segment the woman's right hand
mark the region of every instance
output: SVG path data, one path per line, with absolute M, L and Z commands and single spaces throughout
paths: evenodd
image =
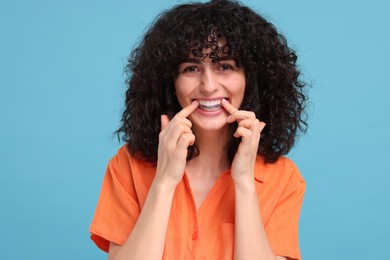
M 161 115 L 161 131 L 159 135 L 158 155 L 157 168 L 155 180 L 160 184 L 176 186 L 182 178 L 184 173 L 188 151 L 187 148 L 195 143 L 195 136 L 191 130 L 192 124 L 187 118 L 199 105 L 198 101 L 191 102 L 191 104 L 184 108 L 171 119 L 170 121 L 167 115 Z

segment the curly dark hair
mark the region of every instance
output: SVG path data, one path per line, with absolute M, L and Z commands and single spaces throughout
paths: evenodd
M 149 161 L 156 162 L 160 128 L 160 114 L 167 114 L 170 119 L 182 109 L 175 95 L 174 81 L 178 75 L 178 68 L 181 62 L 191 54 L 195 57 L 204 57 L 204 49 L 210 49 L 210 59 L 217 60 L 222 55 L 232 57 L 240 68 L 244 69 L 246 80 L 244 99 L 240 109 L 253 111 L 260 120 L 267 124 L 262 133 L 258 153 L 263 156 L 267 162 L 274 162 L 282 155 L 288 153 L 293 146 L 299 131 L 305 132 L 307 127 L 305 110 L 307 98 L 305 91 L 306 84 L 299 79 L 300 73 L 296 65 L 297 57 L 294 51 L 288 47 L 285 37 L 278 33 L 274 26 L 249 8 L 236 1 L 221 0 L 204 3 L 194 3 L 179 5 L 161 14 L 146 33 L 143 39 L 130 55 L 126 68 L 127 76 L 126 107 L 121 119 L 122 125 L 115 133 L 126 142 L 131 153 Z M 228 158 L 232 161 L 240 140 L 232 136 L 228 146 Z M 190 146 L 188 160 L 197 155 L 197 147 Z M 220 46 L 222 40 L 225 44 Z

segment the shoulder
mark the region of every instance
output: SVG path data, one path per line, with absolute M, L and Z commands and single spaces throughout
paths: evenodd
M 155 165 L 152 163 L 146 161 L 141 158 L 137 158 L 129 152 L 127 145 L 126 144 L 118 149 L 117 153 L 113 156 L 109 162 L 109 167 L 111 171 L 115 173 L 116 177 L 126 183 L 128 183 L 131 179 L 138 178 L 139 175 L 149 175 L 155 173 Z
M 287 180 L 295 182 L 303 182 L 304 179 L 295 163 L 290 159 L 284 156 L 280 156 L 276 162 L 270 163 L 266 163 L 263 156 L 258 156 L 256 160 L 255 169 L 255 176 L 256 180 L 261 181 L 269 181 L 275 179 L 279 181 L 283 180 Z
M 126 166 L 131 165 L 143 167 L 149 167 L 154 165 L 154 164 L 145 160 L 140 156 L 135 156 L 129 151 L 128 146 L 126 143 L 125 145 L 124 145 L 118 149 L 117 153 L 111 158 L 110 163 L 111 164 L 118 166 Z

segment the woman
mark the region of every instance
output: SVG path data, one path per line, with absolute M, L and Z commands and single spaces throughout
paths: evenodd
M 284 156 L 293 146 L 298 130 L 305 130 L 304 111 L 305 97 L 296 64 L 296 56 L 272 25 L 250 9 L 236 2 L 228 1 L 212 1 L 207 3 L 195 3 L 179 5 L 161 15 L 151 27 L 138 47 L 132 52 L 127 69 L 129 73 L 126 107 L 118 134 L 126 143 L 109 163 L 95 215 L 90 230 L 93 241 L 102 249 L 108 252 L 110 259 L 299 259 L 298 234 L 298 220 L 305 187 L 304 181 L 294 164 Z

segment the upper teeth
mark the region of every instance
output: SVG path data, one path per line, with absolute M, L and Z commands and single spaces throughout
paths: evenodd
M 221 100 L 219 99 L 217 100 L 199 100 L 199 103 L 201 106 L 205 106 L 209 107 L 213 106 L 217 106 L 221 104 Z

